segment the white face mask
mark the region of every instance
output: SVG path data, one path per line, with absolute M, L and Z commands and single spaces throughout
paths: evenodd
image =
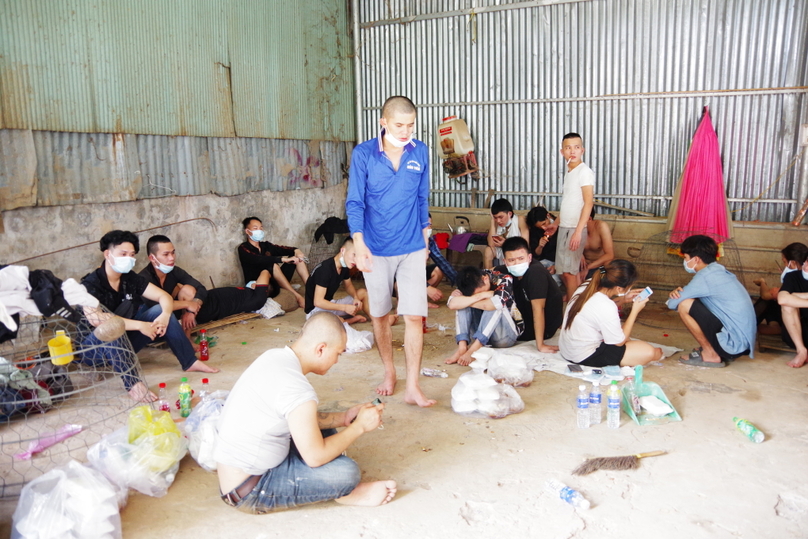
M 402 141 L 396 138 L 391 135 L 386 131 L 384 136 L 385 140 L 397 148 L 402 148 L 413 141 L 413 137 L 412 133 L 406 141 Z
M 250 235 L 251 239 L 257 242 L 259 242 L 263 240 L 265 236 L 265 234 L 264 230 L 251 230 Z
M 802 277 L 807 280 L 808 280 L 808 272 L 804 271 L 806 270 L 801 270 Z
M 683 265 L 686 272 L 692 274 L 696 273 L 696 269 L 694 268 L 690 268 L 687 260 L 683 260 Z
M 784 281 L 785 276 L 789 273 L 795 271 L 799 268 L 790 268 L 786 266 L 781 274 L 781 283 L 785 282 Z
M 529 267 L 529 261 L 524 263 L 511 265 L 512 266 L 507 266 L 509 273 L 517 277 L 520 277 L 524 275 Z
M 170 273 L 174 268 L 173 264 L 171 266 L 163 264 L 158 262 L 157 269 L 166 274 Z
M 339 260 L 341 268 L 347 268 L 348 266 L 344 259 L 344 256 L 341 255 Z
M 111 265 L 112 269 L 118 273 L 123 274 L 129 273 L 134 267 L 136 263 L 136 259 L 133 257 L 118 257 L 112 256 L 113 264 Z

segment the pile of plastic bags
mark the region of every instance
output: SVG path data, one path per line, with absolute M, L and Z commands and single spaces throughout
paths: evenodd
M 204 469 L 208 471 L 215 471 L 217 467 L 214 454 L 218 438 L 218 422 L 229 391 L 218 390 L 205 397 L 201 403 L 194 408 L 184 424 L 184 429 L 189 441 L 189 451 L 196 462 Z
M 451 402 L 452 408 L 456 413 L 471 417 L 487 417 L 497 419 L 513 414 L 522 412 L 524 408 L 524 403 L 514 388 L 510 385 L 499 383 L 492 377 L 487 374 L 477 371 L 469 371 L 460 376 L 457 383 L 453 388 L 451 394 Z

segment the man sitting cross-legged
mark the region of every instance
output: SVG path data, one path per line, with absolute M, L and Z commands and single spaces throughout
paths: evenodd
M 269 350 L 257 358 L 243 373 L 229 394 L 219 422 L 219 438 L 215 451 L 220 492 L 224 502 L 245 512 L 261 514 L 274 510 L 329 500 L 348 505 L 377 506 L 389 502 L 396 495 L 396 482 L 392 480 L 360 483 L 361 473 L 355 461 L 341 454 L 363 434 L 374 432 L 382 423 L 383 404 L 363 403 L 339 413 L 317 412 L 318 397 L 305 375 L 311 373 L 323 375 L 334 365 L 345 350 L 347 337 L 341 319 L 329 313 L 317 313 L 306 321 L 298 338 L 289 347 Z
M 256 280 L 255 288 L 225 287 L 208 290 L 197 280 L 181 268 L 175 265 L 176 259 L 176 250 L 170 239 L 163 235 L 154 235 L 147 241 L 149 265 L 138 273 L 151 283 L 173 296 L 175 312 L 182 311 L 181 322 L 186 334 L 197 325 L 224 318 L 232 315 L 259 310 L 266 303 L 270 279 L 268 270 L 262 271 Z M 154 304 L 147 299 L 147 306 Z
M 513 298 L 513 276 L 493 270 L 483 270 L 470 266 L 462 269 L 458 275 L 458 289 L 452 293 L 447 303 L 448 307 L 456 311 L 456 335 L 457 349 L 453 355 L 444 362 L 448 364 L 456 363 L 467 366 L 473 359 L 472 354 L 484 346 L 490 345 L 495 348 L 503 348 L 513 346 L 524 329 L 524 322 Z
M 350 277 L 350 269 L 356 266 L 356 257 L 353 240 L 349 237 L 345 239 L 338 254 L 333 257 L 327 259 L 315 267 L 306 283 L 305 310 L 308 319 L 317 312 L 328 312 L 344 318 L 346 323 L 367 322 L 366 318 L 358 314 L 367 302 L 367 293 L 365 289 L 355 289 Z M 348 295 L 338 300 L 334 300 L 334 294 L 342 283 Z

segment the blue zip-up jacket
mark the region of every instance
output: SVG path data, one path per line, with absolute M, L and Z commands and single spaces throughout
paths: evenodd
M 429 156 L 427 147 L 423 142 L 415 140 L 405 146 L 398 171 L 394 170 L 391 162 L 384 152 L 382 142 L 384 134 L 383 129 L 377 137 L 358 145 L 352 152 L 346 210 L 351 234 L 362 233 L 366 245 L 374 256 L 397 256 L 411 253 L 426 248 L 422 230 L 429 226 L 428 206 L 429 188 Z

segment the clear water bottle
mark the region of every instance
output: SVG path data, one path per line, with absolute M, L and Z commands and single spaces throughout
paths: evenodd
M 750 440 L 756 443 L 761 443 L 765 438 L 764 433 L 757 429 L 752 423 L 747 420 L 733 417 L 733 421 L 739 431 L 746 435 Z
M 586 386 L 582 384 L 579 388 L 577 399 L 577 424 L 578 428 L 588 428 L 590 424 L 589 399 L 589 395 L 586 389 Z
M 590 424 L 598 424 L 602 422 L 602 392 L 599 381 L 595 380 L 590 391 L 589 398 Z
M 613 380 L 609 386 L 607 393 L 607 426 L 610 428 L 617 429 L 620 425 L 620 409 L 621 393 L 616 380 Z
M 199 354 L 200 361 L 209 361 L 209 344 L 205 328 L 200 331 Z
M 557 480 L 551 479 L 546 482 L 545 486 L 545 490 L 549 493 L 555 496 L 579 509 L 589 510 L 590 506 L 590 502 L 583 497 L 579 492 L 569 487 Z
M 191 409 L 191 403 L 192 391 L 186 377 L 181 378 L 181 383 L 179 387 L 179 395 L 180 411 L 181 417 L 186 418 L 190 415 Z
M 161 411 L 165 411 L 170 413 L 170 406 L 167 395 L 166 383 L 159 383 L 158 402 L 158 409 Z
M 202 384 L 199 395 L 200 400 L 204 400 L 206 396 L 210 395 L 210 390 L 209 379 L 207 378 L 203 378 L 201 382 L 202 382 Z
M 641 413 L 641 407 L 634 377 L 632 376 L 627 376 L 623 390 L 625 393 L 626 399 L 636 416 Z

